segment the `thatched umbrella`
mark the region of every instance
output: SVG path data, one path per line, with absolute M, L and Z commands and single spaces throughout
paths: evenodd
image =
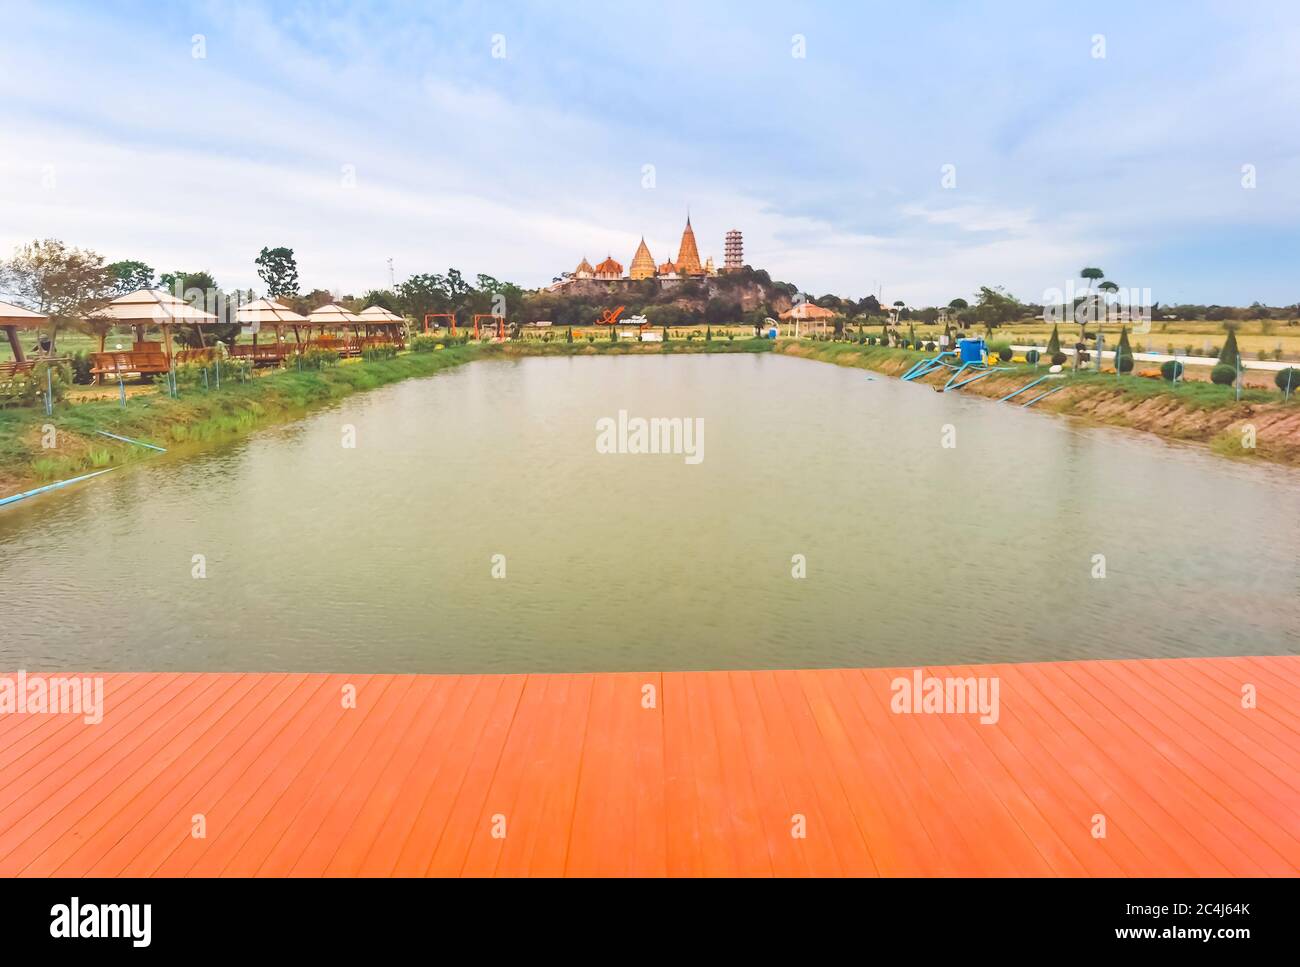
M 801 321 L 820 322 L 823 330 L 826 321 L 835 317 L 836 313 L 830 310 L 825 309 L 810 302 L 803 302 L 780 314 L 779 318 L 784 321 L 795 321 L 795 338 L 799 336 L 799 328 L 798 323 Z
M 18 334 L 18 328 L 40 328 L 41 324 L 47 321 L 47 316 L 8 303 L 0 302 L 0 328 L 5 329 L 16 363 L 25 363 L 25 358 Z
M 357 317 L 367 326 L 367 330 L 375 328 L 386 332 L 390 339 L 397 343 L 401 342 L 400 335 L 401 330 L 405 325 L 405 321 L 402 317 L 379 305 L 367 307 Z
M 299 327 L 309 323 L 308 318 L 297 313 L 272 298 L 263 298 L 239 307 L 236 311 L 236 321 L 242 325 L 251 325 L 257 327 L 268 325 L 274 328 L 279 338 L 283 326 L 290 326 L 293 330 L 296 343 L 300 342 Z M 253 334 L 253 347 L 257 346 L 257 331 L 255 327 Z

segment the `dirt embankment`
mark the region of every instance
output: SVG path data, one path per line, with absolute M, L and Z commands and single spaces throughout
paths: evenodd
M 1065 375 L 1066 387 L 1034 405 L 1037 410 L 1073 416 L 1094 423 L 1145 431 L 1172 440 L 1204 444 L 1222 455 L 1243 459 L 1260 459 L 1300 467 L 1300 404 L 1225 399 L 1227 391 L 1221 387 L 1184 385 L 1176 388 L 1162 382 L 1130 376 L 1117 381 L 1114 376 Z M 783 354 L 866 369 L 895 377 L 901 377 L 917 360 L 934 354 L 829 343 L 781 342 L 775 350 Z M 956 391 L 998 400 L 1045 372 L 1018 366 L 1013 370 L 980 379 Z M 940 389 L 953 373 L 949 369 L 915 381 Z M 1020 397 L 1027 401 L 1050 387 L 1046 382 Z

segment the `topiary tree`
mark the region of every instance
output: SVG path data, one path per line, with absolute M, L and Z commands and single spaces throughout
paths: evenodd
M 1134 365 L 1133 351 L 1129 341 L 1127 327 L 1123 326 L 1121 332 L 1120 340 L 1117 346 L 1115 359 L 1117 372 L 1128 373 L 1133 369 Z
M 1068 358 L 1066 354 L 1058 350 L 1056 353 L 1052 354 L 1050 358 L 1053 365 L 1060 366 L 1064 366 L 1068 360 Z
M 1211 371 L 1211 381 L 1218 385 L 1230 386 L 1235 382 L 1237 375 L 1236 366 L 1223 363 L 1218 363 Z
M 1223 347 L 1218 356 L 1218 360 L 1220 364 L 1231 366 L 1235 368 L 1239 352 L 1236 335 L 1236 326 L 1231 326 L 1227 328 L 1227 338 Z
M 569 327 L 566 332 L 566 342 L 571 344 L 574 341 L 572 327 Z
M 1300 388 L 1300 368 L 1290 367 L 1277 372 L 1275 376 L 1275 385 L 1283 392 L 1284 398 L 1288 398 Z
M 1173 382 L 1181 378 L 1183 374 L 1183 364 L 1178 360 L 1167 360 L 1160 368 L 1161 375 L 1166 381 Z
M 1048 357 L 1055 357 L 1060 351 L 1060 342 L 1058 326 L 1054 324 L 1053 329 L 1046 348 L 1045 353 Z
M 712 342 L 712 338 L 711 325 L 706 327 L 705 342 Z
M 1031 349 L 1026 352 L 1026 362 L 1032 365 L 1037 365 L 1040 358 L 1040 354 L 1038 350 L 1034 349 Z

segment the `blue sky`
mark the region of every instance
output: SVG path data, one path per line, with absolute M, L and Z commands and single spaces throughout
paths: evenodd
M 930 305 L 997 283 L 1030 302 L 1094 264 L 1123 286 L 1148 287 L 1159 302 L 1292 304 L 1300 299 L 1300 57 L 1300 5 L 1285 3 L 563 3 L 170 3 L 6 2 L 0 62 L 0 252 L 47 235 L 164 269 L 210 269 L 225 287 L 258 286 L 252 259 L 264 244 L 294 247 L 305 286 L 358 292 L 406 275 L 455 267 L 532 286 L 609 252 L 626 265 L 643 232 L 657 261 L 674 255 L 688 205 L 703 254 L 721 261 L 724 230 L 744 230 L 747 261 L 807 290 Z M 1253 165 L 1255 188 L 1243 188 L 1244 165 Z M 955 186 L 943 186 L 944 165 L 955 166 Z

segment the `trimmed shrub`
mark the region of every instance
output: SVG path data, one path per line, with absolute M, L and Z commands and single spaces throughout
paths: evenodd
M 1053 329 L 1046 348 L 1045 353 L 1049 358 L 1054 358 L 1060 351 L 1060 342 L 1058 329 L 1057 325 L 1053 325 Z
M 310 348 L 299 354 L 302 369 L 319 369 L 339 365 L 340 358 L 337 352 L 331 350 L 316 348 Z
M 441 344 L 441 340 L 432 336 L 421 335 L 413 338 L 410 343 L 410 349 L 415 353 L 432 352 Z
M 925 349 L 932 352 L 936 350 L 936 344 L 933 342 L 926 342 Z
M 1129 340 L 1127 327 L 1123 326 L 1121 332 L 1120 339 L 1115 352 L 1116 370 L 1121 373 L 1130 372 L 1134 366 L 1133 350 Z
M 89 353 L 80 350 L 72 356 L 72 364 L 73 382 L 80 385 L 88 385 L 93 383 L 94 377 L 91 372 L 93 361 Z
M 1036 364 L 1041 357 L 1039 351 L 1035 349 L 1031 349 L 1026 352 L 1026 362 L 1030 364 Z
M 1235 366 L 1221 363 L 1213 367 L 1210 374 L 1212 382 L 1218 385 L 1230 386 L 1235 382 L 1237 374 Z
M 1160 368 L 1161 376 L 1167 381 L 1172 382 L 1182 377 L 1184 368 L 1180 360 L 1168 360 L 1162 364 Z
M 1050 356 L 1051 362 L 1054 365 L 1062 366 L 1066 364 L 1068 356 L 1059 350 Z
M 1227 338 L 1223 347 L 1218 354 L 1218 360 L 1220 364 L 1235 366 L 1239 352 L 1236 335 L 1235 327 L 1228 329 Z
M 1284 394 L 1288 392 L 1293 395 L 1300 390 L 1300 368 L 1290 367 L 1277 372 L 1275 376 L 1275 384 Z

